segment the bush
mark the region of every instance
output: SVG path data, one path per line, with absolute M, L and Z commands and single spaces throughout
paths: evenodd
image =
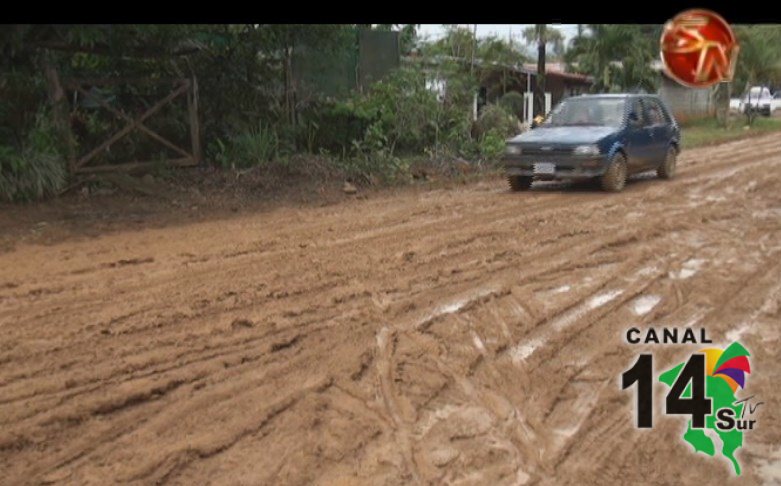
M 374 84 L 364 93 L 354 93 L 348 100 L 320 105 L 304 115 L 304 123 L 315 126 L 314 143 L 307 143 L 316 149 L 334 153 L 339 157 L 337 164 L 346 176 L 357 181 L 381 180 L 385 182 L 394 182 L 409 175 L 408 156 L 426 153 L 435 159 L 469 151 L 478 152 L 470 133 L 470 111 L 473 86 L 456 76 L 448 78 L 448 93 L 444 100 L 437 100 L 437 94 L 426 86 L 424 72 L 415 68 L 402 68 L 391 73 L 387 78 Z
M 392 155 L 386 150 L 379 150 L 363 153 L 359 153 L 353 156 L 335 161 L 335 164 L 341 171 L 346 178 L 355 182 L 373 184 L 376 182 L 386 183 L 393 183 L 407 176 L 409 172 L 409 161 Z
M 490 132 L 494 132 L 506 138 L 516 134 L 520 132 L 519 120 L 516 116 L 509 113 L 502 107 L 497 104 L 492 104 L 484 107 L 477 121 L 476 128 L 478 138 L 481 138 Z
M 495 131 L 490 131 L 482 137 L 478 146 L 481 157 L 485 160 L 490 161 L 497 161 L 505 151 L 506 141 L 506 137 L 503 136 Z
M 27 139 L 21 150 L 8 145 L 0 145 L 0 199 L 13 202 L 28 201 L 39 199 L 56 194 L 65 184 L 67 175 L 65 167 L 65 162 L 58 149 L 55 133 L 47 115 L 43 113 L 37 116 L 34 127 L 27 135 Z
M 524 115 L 523 111 L 524 107 L 524 98 L 521 93 L 514 91 L 509 91 L 500 98 L 499 103 L 507 112 L 513 114 L 519 119 L 523 119 Z
M 306 145 L 310 152 L 322 149 L 332 153 L 345 154 L 351 149 L 353 141 L 361 140 L 372 121 L 371 116 L 358 108 L 353 100 L 342 102 L 326 102 L 315 105 L 302 114 L 303 124 L 306 128 Z
M 435 142 L 437 112 L 440 106 L 435 93 L 426 88 L 423 73 L 412 69 L 399 69 L 390 74 L 387 78 L 374 84 L 366 95 L 358 98 L 355 109 L 361 116 L 373 120 L 364 135 L 364 141 L 377 147 L 387 147 L 392 155 L 397 150 L 404 153 L 419 153 Z
M 66 173 L 61 158 L 51 154 L 43 153 L 32 150 L 26 150 L 20 154 L 15 154 L 6 147 L 2 147 L 0 155 L 0 198 L 10 202 L 30 201 L 54 195 L 63 187 L 66 179 Z
M 273 129 L 260 123 L 257 128 L 239 134 L 233 137 L 226 143 L 221 140 L 216 140 L 215 159 L 223 168 L 246 168 L 258 166 L 268 166 L 279 157 L 279 137 Z

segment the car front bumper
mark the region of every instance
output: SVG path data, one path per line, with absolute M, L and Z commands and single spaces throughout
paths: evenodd
M 597 177 L 603 175 L 606 169 L 606 164 L 603 156 L 590 156 L 556 155 L 542 157 L 529 155 L 504 155 L 503 162 L 507 175 L 522 176 L 530 176 L 541 179 L 573 179 Z M 554 163 L 555 169 L 553 173 L 540 173 L 534 170 L 537 163 Z
M 771 111 L 771 104 L 767 103 L 759 104 L 753 104 L 753 103 L 749 105 L 744 105 L 744 111 L 752 110 L 753 111 Z

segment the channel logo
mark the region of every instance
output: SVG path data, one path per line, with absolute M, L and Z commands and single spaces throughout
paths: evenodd
M 685 86 L 697 88 L 705 88 L 724 81 L 730 81 L 733 75 L 739 49 L 737 40 L 729 24 L 719 15 L 711 11 L 703 9 L 691 9 L 679 14 L 665 24 L 660 43 L 661 60 L 668 76 Z
M 701 452 L 713 458 L 720 449 L 720 455 L 729 460 L 736 475 L 741 475 L 741 467 L 735 453 L 744 445 L 744 433 L 756 429 L 756 411 L 763 403 L 751 395 L 740 399 L 736 395 L 739 389 L 746 391 L 747 375 L 751 373 L 748 350 L 737 341 L 724 348 L 706 348 L 692 354 L 689 359 L 660 374 L 657 380 L 669 388 L 664 405 L 664 415 L 686 415 L 690 417 L 686 424 L 686 429 L 682 436 L 683 441 L 692 447 L 695 453 Z M 636 423 L 638 428 L 653 428 L 653 354 L 641 354 L 633 366 L 622 374 L 622 389 L 636 388 Z

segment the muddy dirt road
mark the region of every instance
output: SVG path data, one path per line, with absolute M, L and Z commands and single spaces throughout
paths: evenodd
M 321 208 L 285 209 L 163 228 L 121 232 L 49 245 L 21 245 L 0 256 L 0 469 L 4 484 L 139 482 L 185 484 L 403 484 L 416 483 L 479 484 L 667 484 L 711 480 L 719 484 L 738 482 L 726 460 L 696 454 L 680 438 L 686 418 L 662 416 L 659 396 L 654 430 L 638 431 L 633 424 L 634 393 L 620 390 L 619 378 L 642 350 L 655 352 L 657 372 L 679 362 L 702 346 L 655 347 L 626 345 L 623 330 L 633 325 L 705 327 L 716 345 L 738 338 L 752 353 L 747 390 L 767 403 L 737 456 L 744 468 L 740 484 L 781 484 L 781 362 L 781 137 L 776 134 L 683 153 L 674 182 L 641 176 L 619 195 L 549 184 L 525 193 L 510 193 L 499 179 L 452 189 L 382 196 Z

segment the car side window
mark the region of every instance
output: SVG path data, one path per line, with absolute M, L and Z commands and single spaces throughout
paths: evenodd
M 656 100 L 648 98 L 644 100 L 646 119 L 646 126 L 651 126 L 664 124 L 665 122 L 663 111 L 659 104 Z
M 662 103 L 659 103 L 659 105 L 663 119 L 663 123 L 668 124 L 672 124 L 673 122 L 672 118 L 668 109 L 667 106 Z
M 645 120 L 644 111 L 641 103 L 639 99 L 633 99 L 629 113 L 634 113 L 638 118 L 639 122 L 639 126 L 645 126 Z

